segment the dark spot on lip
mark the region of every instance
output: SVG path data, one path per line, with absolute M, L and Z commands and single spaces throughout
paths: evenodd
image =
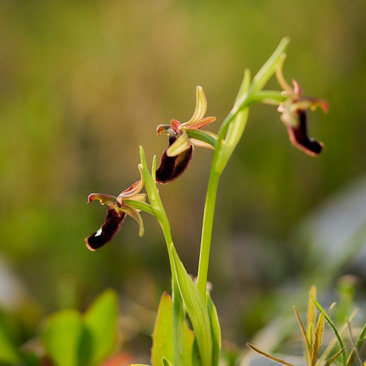
M 106 217 L 105 221 L 99 230 L 94 233 L 85 239 L 87 246 L 90 250 L 94 251 L 98 249 L 103 246 L 114 238 L 114 236 L 118 233 L 125 218 L 126 214 L 124 213 L 120 214 L 116 212 L 116 210 L 109 208 Z
M 307 154 L 311 156 L 318 156 L 322 152 L 323 148 L 323 144 L 320 142 L 308 136 L 307 127 L 307 119 L 306 112 L 302 110 L 297 111 L 299 124 L 297 127 L 288 127 L 288 131 L 290 142 L 296 147 L 303 151 Z

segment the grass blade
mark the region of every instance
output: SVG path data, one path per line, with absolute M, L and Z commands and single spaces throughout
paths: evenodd
M 352 354 L 355 353 L 360 364 L 362 366 L 362 361 L 359 354 L 356 344 L 356 343 L 353 336 L 351 326 L 349 321 L 348 318 L 346 320 L 350 336 L 350 339 L 353 347 L 348 359 L 347 358 L 347 363 L 349 359 L 352 359 L 351 355 L 351 354 Z
M 319 316 L 316 328 L 315 330 L 314 339 L 312 350 L 311 361 L 311 366 L 315 366 L 318 358 L 319 353 L 321 346 L 323 333 L 324 327 L 324 315 L 321 313 Z
M 308 331 L 308 340 L 311 348 L 313 341 L 313 328 L 315 324 L 316 320 L 316 307 L 312 300 L 311 296 L 312 297 L 316 298 L 316 287 L 312 286 L 310 290 L 309 295 L 307 311 L 307 323 L 306 328 Z
M 306 355 L 306 359 L 308 363 L 309 364 L 311 360 L 311 347 L 308 340 L 304 326 L 301 320 L 298 312 L 295 306 L 293 306 L 294 311 L 299 325 L 304 339 L 305 349 Z
M 329 355 L 335 346 L 337 339 L 335 336 L 329 343 L 319 360 L 318 364 L 321 365 L 325 362 L 325 360 Z M 347 329 L 347 324 L 343 324 L 339 331 L 339 335 L 342 336 L 344 336 L 343 335 Z M 357 313 L 358 309 L 355 309 L 352 313 L 350 317 L 349 318 L 351 322 Z
M 318 309 L 324 316 L 328 323 L 330 325 L 334 332 L 336 336 L 339 343 L 341 349 L 345 348 L 342 340 L 334 324 L 330 318 L 322 307 L 312 295 L 310 294 L 311 297 L 314 303 Z M 346 358 L 345 353 L 342 353 L 342 364 L 345 366 L 346 366 Z
M 327 361 L 324 365 L 325 366 L 329 366 L 342 354 L 345 350 L 344 348 L 340 350 Z
M 291 366 L 296 366 L 283 360 L 273 356 L 258 349 L 251 344 L 247 343 L 247 346 L 254 351 L 258 353 L 267 358 L 282 364 L 284 365 Z

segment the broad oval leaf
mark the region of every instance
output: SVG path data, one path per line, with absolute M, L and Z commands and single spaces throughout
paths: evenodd
M 94 302 L 88 309 L 83 318 L 84 328 L 83 336 L 81 342 L 81 347 L 80 352 L 81 359 L 80 363 L 83 365 L 98 365 L 108 357 L 112 352 L 115 346 L 117 339 L 118 302 L 117 299 L 117 294 L 112 290 L 105 290 Z
M 42 334 L 42 339 L 47 353 L 51 358 L 56 366 L 78 366 L 79 346 L 81 337 L 83 330 L 83 323 L 81 315 L 75 310 L 64 310 L 50 316 L 45 323 Z

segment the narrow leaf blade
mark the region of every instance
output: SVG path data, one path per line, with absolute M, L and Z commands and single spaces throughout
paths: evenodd
M 210 322 L 205 300 L 201 295 L 190 277 L 186 271 L 176 252 L 175 248 L 171 246 L 173 256 L 173 260 L 179 289 L 192 324 L 200 353 L 203 366 L 212 366 L 212 338 Z
M 220 358 L 221 352 L 221 330 L 219 322 L 219 320 L 216 308 L 211 298 L 209 293 L 207 293 L 207 305 L 212 332 L 213 348 L 213 354 L 212 365 L 214 366 L 218 366 Z

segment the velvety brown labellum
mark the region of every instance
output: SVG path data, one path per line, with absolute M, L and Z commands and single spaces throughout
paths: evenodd
M 113 239 L 116 234 L 118 233 L 125 218 L 126 214 L 124 213 L 118 214 L 115 209 L 109 208 L 106 217 L 104 224 L 102 225 L 100 229 L 85 239 L 88 248 L 93 251 L 100 248 Z
M 189 146 L 191 147 L 177 156 L 171 157 L 167 156 L 166 152 L 168 148 L 164 151 L 162 156 L 160 165 L 156 172 L 156 181 L 163 184 L 168 183 L 179 177 L 183 173 L 187 167 L 193 156 L 193 146 Z M 176 136 L 170 136 L 169 139 L 169 147 L 176 141 Z
M 309 137 L 307 133 L 307 119 L 305 111 L 297 111 L 299 123 L 298 127 L 288 127 L 289 138 L 292 144 L 303 151 L 309 155 L 314 156 L 318 156 L 322 152 L 323 148 L 323 144 L 315 139 Z

